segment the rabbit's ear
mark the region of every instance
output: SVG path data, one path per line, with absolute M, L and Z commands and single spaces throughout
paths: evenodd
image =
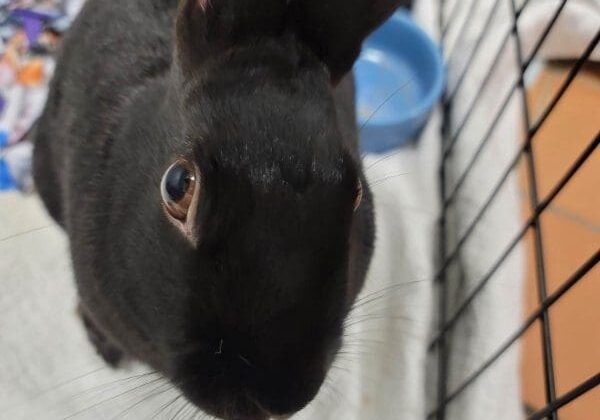
M 176 58 L 186 72 L 202 64 L 208 54 L 225 50 L 238 44 L 246 42 L 256 37 L 276 36 L 284 31 L 287 6 L 287 0 L 181 0 L 176 21 Z
M 382 23 L 400 6 L 411 2 L 404 0 L 291 0 L 289 6 L 289 17 L 294 31 L 300 39 L 311 48 L 330 70 L 332 82 L 337 83 L 345 74 L 349 72 L 360 53 L 362 42 L 374 29 Z

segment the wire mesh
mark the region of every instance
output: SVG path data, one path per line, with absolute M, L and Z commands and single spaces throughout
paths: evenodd
M 596 121 L 596 133 L 562 176 L 545 195 L 540 193 L 533 140 L 553 113 L 598 45 L 600 34 L 600 27 L 583 52 L 572 64 L 563 82 L 537 117 L 532 114 L 527 98 L 526 73 L 538 59 L 543 47 L 567 4 L 567 0 L 560 0 L 528 54 L 523 51 L 519 24 L 523 14 L 532 1 L 495 0 L 484 17 L 482 28 L 468 48 L 462 48 L 466 32 L 472 23 L 478 0 L 453 2 L 450 7 L 441 0 L 439 23 L 442 44 L 449 67 L 455 65 L 455 58 L 461 54 L 465 57 L 454 80 L 448 87 L 443 102 L 443 123 L 442 127 L 443 149 L 440 172 L 442 212 L 440 223 L 440 248 L 441 262 L 436 277 L 438 284 L 438 326 L 429 348 L 438 359 L 436 407 L 427 415 L 429 419 L 444 420 L 447 416 L 447 407 L 477 381 L 536 322 L 540 322 L 544 373 L 545 405 L 528 414 L 528 419 L 557 419 L 560 409 L 600 385 L 600 371 L 561 395 L 557 395 L 552 329 L 549 310 L 589 273 L 594 269 L 600 258 L 598 247 L 558 288 L 549 293 L 543 234 L 539 220 L 556 198 L 597 151 L 600 140 L 600 121 Z M 533 242 L 537 291 L 537 308 L 523 321 L 521 326 L 476 370 L 449 392 L 448 386 L 449 358 L 448 336 L 460 322 L 494 275 L 506 262 L 507 258 L 529 232 L 533 232 Z M 448 272 L 485 213 L 498 197 L 499 193 L 520 162 L 524 162 L 527 169 L 528 201 L 531 211 L 518 232 L 487 272 L 479 279 L 458 308 L 452 314 L 448 315 Z M 522 106 L 522 119 L 526 131 L 524 140 L 472 220 L 450 250 L 446 237 L 448 233 L 448 209 L 455 201 L 460 200 L 459 193 L 468 179 L 509 106 L 514 95 L 518 95 Z M 474 154 L 451 186 L 447 181 L 449 160 L 463 137 L 466 127 L 481 103 L 482 93 L 489 87 L 492 76 L 506 46 L 514 43 L 519 74 L 504 96 L 500 98 L 498 109 L 477 144 Z M 507 2 L 512 18 L 509 28 L 501 39 L 499 45 L 476 88 L 477 94 L 465 107 L 466 111 L 459 121 L 451 117 L 454 102 L 464 86 L 471 82 L 469 72 L 481 51 L 486 37 L 492 36 L 488 29 L 502 2 Z M 457 26 L 454 45 L 448 46 L 448 35 L 453 26 Z M 458 16 L 462 14 L 465 18 L 458 22 Z

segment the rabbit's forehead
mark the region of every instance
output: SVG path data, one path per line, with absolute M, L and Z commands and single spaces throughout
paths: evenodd
M 205 165 L 215 166 L 232 174 L 243 175 L 256 179 L 262 177 L 311 177 L 339 183 L 346 175 L 355 176 L 359 166 L 351 156 L 337 123 L 335 116 L 322 113 L 313 109 L 296 108 L 297 113 L 289 109 L 281 110 L 277 107 L 287 105 L 274 103 L 256 105 L 257 110 L 247 105 L 212 108 L 193 121 L 184 136 L 190 140 L 187 145 L 195 155 L 201 170 L 206 170 Z
M 307 140 L 300 147 L 288 138 L 256 138 L 250 137 L 236 141 L 231 139 L 221 141 L 215 140 L 215 144 L 207 147 L 206 143 L 199 147 L 198 154 L 205 153 L 206 149 L 211 148 L 208 168 L 204 173 L 206 182 L 223 185 L 225 189 L 245 183 L 261 193 L 276 192 L 287 190 L 298 192 L 318 188 L 329 190 L 354 190 L 359 174 L 359 166 L 343 148 L 332 147 L 324 148 Z
M 185 137 L 192 140 L 191 145 L 198 158 L 201 171 L 208 162 L 236 180 L 245 178 L 264 186 L 283 180 L 294 186 L 313 184 L 337 185 L 349 179 L 351 183 L 355 183 L 360 165 L 351 158 L 348 145 L 339 126 L 331 87 L 326 74 L 305 72 L 292 79 L 261 79 L 255 75 L 235 84 L 231 74 L 211 78 L 196 89 L 187 92 L 185 112 Z
M 182 95 L 184 110 L 199 111 L 216 119 L 220 116 L 226 119 L 228 123 L 234 124 L 239 120 L 231 117 L 237 117 L 246 122 L 251 118 L 258 122 L 280 118 L 289 118 L 288 125 L 296 120 L 321 118 L 325 122 L 327 116 L 333 116 L 335 112 L 332 90 L 327 73 L 323 67 L 310 67 L 299 69 L 290 64 L 280 65 L 259 64 L 255 63 L 241 65 L 228 62 L 211 69 L 194 83 L 186 84 Z

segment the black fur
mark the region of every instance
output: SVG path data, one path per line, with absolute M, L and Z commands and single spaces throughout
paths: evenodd
M 179 6 L 175 0 L 89 0 L 65 40 L 46 108 L 35 131 L 35 183 L 50 213 L 68 232 L 83 318 L 93 341 L 110 364 L 117 364 L 122 353 L 147 363 L 177 384 L 191 401 L 213 415 L 235 420 L 257 419 L 293 413 L 305 406 L 316 394 L 342 339 L 342 323 L 363 284 L 371 256 L 374 232 L 371 196 L 363 174 L 358 150 L 351 76 L 346 78 L 364 36 L 393 11 L 395 0 L 355 1 L 370 7 L 352 7 L 344 13 L 346 27 L 341 27 L 333 12 L 348 9 L 346 1 L 276 0 L 183 0 Z M 194 248 L 168 220 L 161 206 L 160 181 L 166 168 L 181 155 L 196 163 L 202 174 L 202 197 L 197 219 L 199 242 Z M 352 207 L 358 178 L 366 190 L 359 210 L 353 214 Z

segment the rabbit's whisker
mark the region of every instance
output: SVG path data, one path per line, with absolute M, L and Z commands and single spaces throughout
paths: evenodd
M 103 400 L 93 404 L 90 406 L 76 412 L 62 419 L 65 420 L 73 418 L 90 410 L 100 406 L 106 403 L 117 399 L 123 396 L 144 388 L 154 383 L 164 380 L 165 379 L 161 377 L 149 381 L 142 384 L 134 387 L 123 392 L 112 396 Z
M 41 231 L 46 230 L 55 226 L 53 223 L 52 225 L 48 225 L 30 229 L 25 231 L 14 234 L 1 238 L 0 237 L 0 242 L 3 242 L 23 236 L 27 235 Z
M 364 123 L 360 126 L 359 132 L 361 132 L 370 122 L 383 107 L 398 94 L 409 85 L 414 82 L 415 78 L 416 77 L 412 77 L 389 95 L 371 114 Z
M 179 399 L 183 397 L 183 395 L 179 395 L 174 398 L 170 400 L 162 406 L 159 409 L 149 420 L 153 420 L 154 419 L 167 409 L 175 404 Z

